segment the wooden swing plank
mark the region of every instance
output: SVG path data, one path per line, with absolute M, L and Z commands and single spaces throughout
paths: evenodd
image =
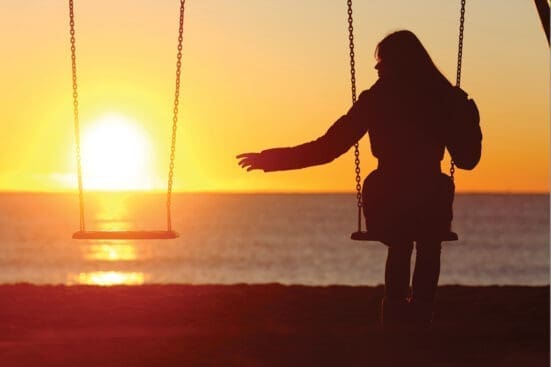
M 78 231 L 72 234 L 72 239 L 103 239 L 122 240 L 129 239 L 127 240 L 152 239 L 171 239 L 178 238 L 179 234 L 175 231 L 159 230 L 152 230 L 146 231 L 140 230 L 142 231 Z
M 364 231 L 358 232 L 359 231 L 352 233 L 351 238 L 352 240 L 363 241 L 381 241 L 382 237 L 368 231 Z M 451 231 L 435 239 L 441 241 L 458 241 L 458 236 L 455 232 L 451 232 Z

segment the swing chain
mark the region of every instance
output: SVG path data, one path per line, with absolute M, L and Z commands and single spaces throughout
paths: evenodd
M 185 0 L 180 0 L 180 9 L 177 52 L 176 73 L 174 104 L 173 112 L 170 157 L 168 181 L 167 200 L 166 204 L 167 214 L 167 230 L 172 231 L 171 216 L 171 210 L 172 194 L 174 175 L 174 167 L 176 144 L 176 139 L 179 105 L 180 86 L 182 50 L 184 17 L 184 8 Z
M 70 32 L 72 78 L 73 115 L 74 121 L 75 147 L 77 168 L 78 188 L 79 192 L 80 224 L 80 231 L 85 231 L 84 208 L 83 185 L 82 173 L 81 152 L 80 139 L 79 114 L 78 91 L 77 77 L 76 54 L 75 24 L 74 17 L 74 7 L 73 0 L 69 0 Z
M 355 59 L 354 42 L 353 27 L 353 23 L 352 0 L 347 0 L 348 8 L 348 19 L 349 45 L 350 67 L 351 81 L 352 103 L 354 104 L 357 98 L 356 94 Z
M 456 86 L 460 87 L 461 78 L 462 62 L 463 50 L 464 30 L 465 12 L 465 8 L 466 0 L 461 0 L 460 23 L 459 28 L 458 51 L 457 65 L 456 78 Z M 455 165 L 453 158 L 450 163 L 450 178 L 454 181 Z
M 457 68 L 456 77 L 456 86 L 460 86 L 461 79 L 462 63 L 463 50 L 464 30 L 465 12 L 465 8 L 466 0 L 461 0 L 460 24 L 459 27 L 458 50 Z
M 347 4 L 348 8 L 347 12 L 348 16 L 349 48 L 351 84 L 352 104 L 355 104 L 357 99 L 355 61 L 354 43 L 353 26 L 353 19 L 352 0 L 347 0 Z M 361 182 L 360 159 L 359 142 L 354 143 L 355 169 L 356 192 L 358 212 L 358 231 L 361 231 L 361 218 L 362 198 L 361 189 L 362 191 Z

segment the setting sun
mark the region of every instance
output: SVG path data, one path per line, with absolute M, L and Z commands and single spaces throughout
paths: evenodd
M 151 147 L 147 136 L 136 123 L 125 117 L 117 115 L 108 115 L 97 120 L 84 129 L 82 137 L 82 164 L 84 188 L 94 190 L 146 190 L 152 188 Z

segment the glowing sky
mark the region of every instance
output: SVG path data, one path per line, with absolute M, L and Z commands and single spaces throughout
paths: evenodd
M 175 186 L 177 190 L 260 191 L 354 191 L 353 152 L 325 166 L 281 173 L 243 172 L 236 163 L 235 154 L 272 147 L 294 145 L 317 137 L 350 106 L 346 1 L 321 0 L 188 0 L 186 10 L 180 124 L 178 134 Z M 458 191 L 549 191 L 549 51 L 533 1 L 468 1 L 462 86 L 475 98 L 481 112 L 484 137 L 482 161 L 475 171 L 457 173 Z M 0 190 L 61 191 L 76 188 L 74 159 L 67 1 L 58 0 L 1 0 L 0 23 L 0 99 L 2 108 L 0 156 Z M 137 123 L 150 140 L 151 167 L 147 173 L 155 187 L 163 191 L 167 176 L 179 2 L 175 0 L 108 0 L 75 1 L 82 129 L 114 113 Z M 406 28 L 415 31 L 445 75 L 455 80 L 459 1 L 443 0 L 408 1 L 356 0 L 355 11 L 358 87 L 365 90 L 375 81 L 373 51 L 378 41 L 390 31 Z M 363 174 L 374 168 L 377 162 L 370 156 L 366 137 L 361 144 Z

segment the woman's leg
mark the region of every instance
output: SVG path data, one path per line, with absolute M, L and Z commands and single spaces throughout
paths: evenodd
M 440 273 L 441 242 L 423 242 L 419 241 L 416 246 L 416 259 L 413 277 L 413 300 L 417 300 L 425 302 L 432 303 L 434 300 Z
M 432 241 L 419 241 L 416 245 L 416 259 L 412 285 L 412 300 L 414 313 L 414 317 L 420 322 L 426 324 L 430 324 L 432 317 L 432 310 L 439 278 L 440 270 L 441 242 Z
M 409 297 L 410 289 L 410 281 L 411 257 L 413 246 L 413 242 L 405 242 L 403 243 L 389 244 L 386 263 L 385 274 L 385 299 L 396 301 L 404 301 Z
M 385 272 L 385 288 L 382 306 L 381 323 L 385 326 L 400 326 L 409 321 L 408 299 L 410 291 L 410 266 L 413 242 L 398 243 L 389 244 Z

